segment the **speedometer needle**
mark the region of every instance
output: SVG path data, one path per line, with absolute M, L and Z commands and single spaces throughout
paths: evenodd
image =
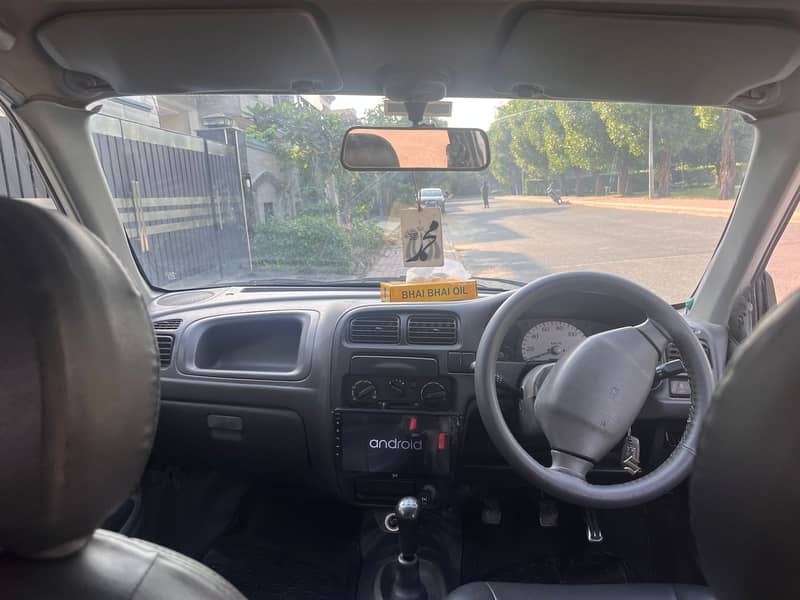
M 565 348 L 559 344 L 555 344 L 546 351 L 537 355 L 528 358 L 527 360 L 535 360 L 548 355 L 552 355 L 559 356 L 565 352 Z

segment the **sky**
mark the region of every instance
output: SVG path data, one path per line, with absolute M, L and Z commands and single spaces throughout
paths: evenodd
M 448 120 L 448 125 L 452 127 L 476 127 L 487 130 L 494 119 L 496 107 L 505 102 L 505 100 L 492 99 L 460 98 L 446 98 L 454 103 L 452 115 Z M 366 109 L 373 108 L 384 100 L 379 96 L 336 96 L 336 100 L 332 104 L 333 109 L 355 108 L 360 118 Z

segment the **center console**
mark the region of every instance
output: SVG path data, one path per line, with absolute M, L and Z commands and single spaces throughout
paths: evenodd
M 422 505 L 431 507 L 446 501 L 448 481 L 452 478 L 462 422 L 461 416 L 453 410 L 454 382 L 450 377 L 440 375 L 438 360 L 429 357 L 356 355 L 351 357 L 348 371 L 341 379 L 341 405 L 333 410 L 336 468 L 341 489 L 345 496 L 360 504 L 376 506 L 392 506 L 401 496 L 416 495 Z

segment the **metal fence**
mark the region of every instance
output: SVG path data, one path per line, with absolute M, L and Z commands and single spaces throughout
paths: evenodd
M 94 142 L 120 218 L 143 270 L 152 284 L 170 287 L 179 282 L 184 287 L 206 284 L 215 280 L 234 280 L 246 274 L 248 256 L 241 174 L 236 147 L 198 137 L 181 134 L 97 114 L 92 123 Z
M 13 198 L 33 200 L 40 199 L 49 199 L 42 204 L 51 206 L 50 194 L 37 166 L 30 156 L 23 138 L 17 131 L 13 123 L 0 111 L 0 195 Z

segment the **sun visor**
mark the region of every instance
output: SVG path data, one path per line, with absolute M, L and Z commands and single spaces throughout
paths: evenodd
M 638 15 L 551 10 L 534 10 L 523 14 L 512 30 L 493 68 L 493 86 L 499 93 L 533 97 L 572 98 L 682 104 L 725 104 L 748 89 L 787 78 L 800 64 L 800 32 L 783 24 L 763 21 L 740 21 L 709 18 Z
M 45 23 L 37 31 L 38 40 L 49 56 L 65 70 L 92 75 L 108 83 L 117 94 L 227 92 L 263 91 L 268 92 L 334 92 L 342 86 L 341 78 L 328 43 L 311 14 L 298 10 L 177 10 L 173 11 L 131 11 L 71 14 Z

